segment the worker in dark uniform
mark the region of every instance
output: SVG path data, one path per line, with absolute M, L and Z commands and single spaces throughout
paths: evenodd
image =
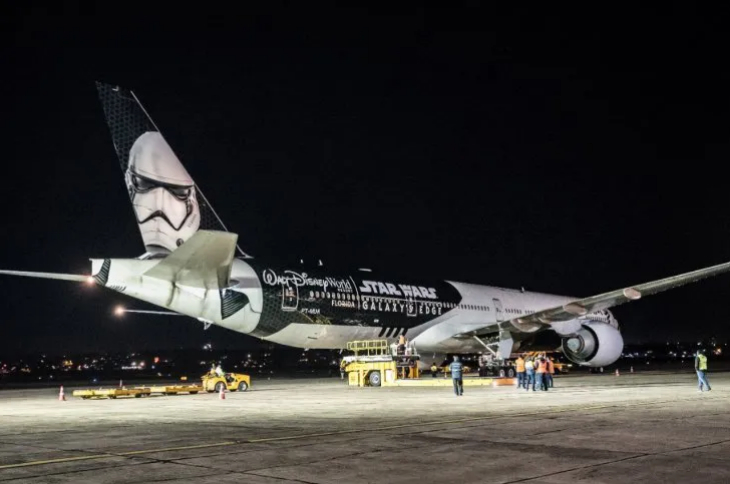
M 545 358 L 547 366 L 547 371 L 545 374 L 545 383 L 548 388 L 553 388 L 553 377 L 555 369 L 554 364 L 552 360 L 548 355 Z
M 406 344 L 406 340 L 405 336 L 401 334 L 399 337 L 399 339 L 397 347 L 397 353 L 400 357 L 401 356 L 405 354 Z
M 450 369 L 455 393 L 458 397 L 459 396 L 463 395 L 463 381 L 462 377 L 463 365 L 459 360 L 459 356 L 454 356 L 453 361 L 450 365 Z
M 698 392 L 704 392 L 703 388 L 706 386 L 708 391 L 712 391 L 706 376 L 707 368 L 707 358 L 703 349 L 697 350 L 695 361 L 695 368 L 698 378 Z

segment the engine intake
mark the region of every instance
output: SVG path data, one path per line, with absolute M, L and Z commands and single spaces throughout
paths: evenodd
M 579 365 L 591 367 L 601 367 L 609 365 L 616 361 L 621 355 L 624 344 L 622 336 L 619 330 L 608 324 L 601 322 L 592 321 L 582 324 L 581 328 L 577 333 L 562 340 L 562 351 L 569 360 Z

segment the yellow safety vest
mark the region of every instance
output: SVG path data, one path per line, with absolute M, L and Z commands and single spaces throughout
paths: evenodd
M 707 358 L 705 355 L 699 354 L 701 355 L 698 355 L 699 362 L 698 366 L 699 370 L 707 370 Z

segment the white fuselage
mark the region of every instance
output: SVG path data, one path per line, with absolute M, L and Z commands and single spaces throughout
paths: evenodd
M 245 295 L 246 305 L 225 318 L 222 314 L 226 292 L 186 286 L 148 277 L 144 273 L 156 264 L 156 260 L 110 259 L 93 261 L 93 273 L 97 275 L 105 269 L 108 275 L 102 283 L 107 287 L 167 309 L 239 332 L 284 345 L 303 348 L 343 349 L 348 341 L 380 338 L 394 340 L 404 333 L 419 352 L 448 353 L 468 353 L 484 351 L 484 344 L 473 337 L 457 337 L 477 330 L 499 334 L 501 323 L 545 309 L 562 305 L 575 298 L 440 280 L 441 287 L 434 284 L 409 285 L 369 281 L 370 275 L 335 277 L 324 275 L 315 277 L 306 272 L 275 269 L 241 260 L 234 260 L 231 275 L 232 283 L 227 295 Z M 582 318 L 618 326 L 608 310 L 587 315 Z M 580 320 L 563 325 L 565 335 L 575 332 L 580 326 Z M 519 330 L 526 335 L 537 332 L 538 328 L 527 325 Z M 421 288 L 418 296 L 411 295 L 409 287 Z

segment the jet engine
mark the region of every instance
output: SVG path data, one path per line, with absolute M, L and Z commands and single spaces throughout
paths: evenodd
M 620 331 L 613 326 L 603 322 L 590 321 L 581 325 L 581 329 L 573 335 L 563 338 L 562 343 L 562 351 L 569 360 L 579 365 L 591 367 L 601 367 L 609 365 L 617 360 L 621 355 L 624 344 Z

